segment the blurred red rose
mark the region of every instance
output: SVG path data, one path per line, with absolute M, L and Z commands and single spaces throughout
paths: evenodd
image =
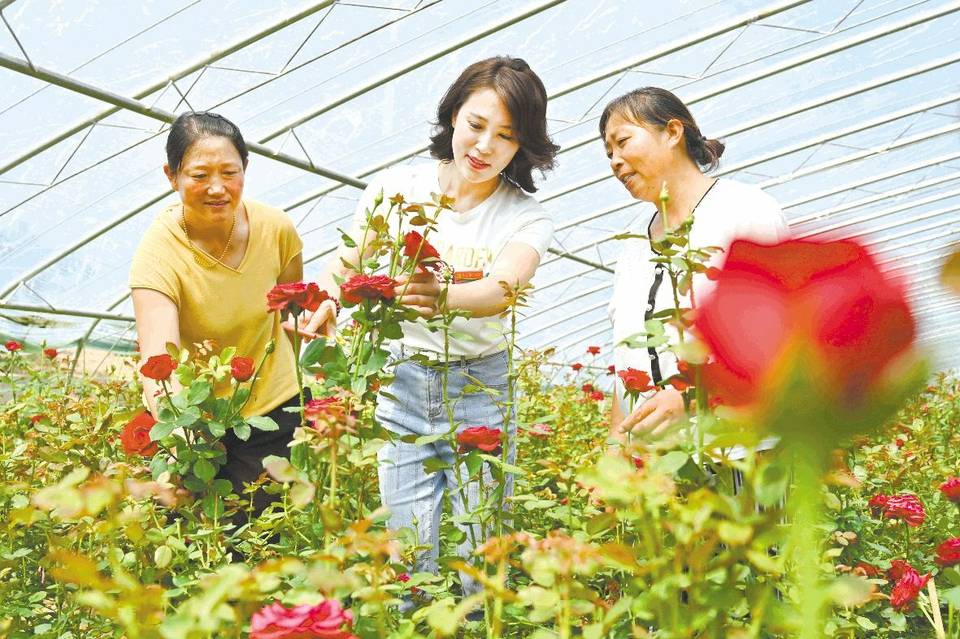
M 953 537 L 941 543 L 936 550 L 936 563 L 942 567 L 948 567 L 960 563 L 960 537 Z
M 14 340 L 10 340 L 5 343 L 5 347 L 8 352 L 13 352 L 18 351 L 22 349 L 22 344 Z
M 572 363 L 571 366 L 572 370 L 576 372 L 580 371 L 583 367 L 584 366 L 580 363 Z
M 140 369 L 141 373 L 146 377 L 158 381 L 163 381 L 168 379 L 178 365 L 175 359 L 168 354 L 164 354 L 156 355 L 149 357 L 144 365 Z
M 695 331 L 711 352 L 711 365 L 704 368 L 705 384 L 729 406 L 752 409 L 758 421 L 786 434 L 796 434 L 829 449 L 844 433 L 841 425 L 854 432 L 882 423 L 925 376 L 918 359 L 905 364 L 917 330 L 902 289 L 884 276 L 866 250 L 852 241 L 821 242 L 790 240 L 769 247 L 738 239 L 731 244 L 715 287 L 696 311 Z M 890 374 L 895 361 L 898 369 L 896 377 Z
M 343 609 L 339 601 L 330 599 L 313 606 L 306 604 L 288 608 L 276 602 L 262 608 L 252 616 L 250 624 L 250 639 L 352 639 L 356 637 L 349 631 L 353 621 L 352 612 Z
M 921 576 L 917 571 L 911 568 L 904 573 L 894 586 L 891 592 L 890 599 L 891 606 L 895 609 L 902 612 L 909 610 L 923 588 L 930 579 L 930 574 Z
M 945 498 L 952 502 L 960 504 L 960 477 L 953 476 L 949 478 L 938 487 L 940 491 Z
M 883 518 L 902 520 L 912 527 L 916 527 L 922 524 L 926 517 L 926 515 L 923 505 L 917 497 L 911 494 L 906 493 L 890 496 L 883 505 Z
M 631 457 L 634 467 L 638 470 L 642 470 L 645 466 L 645 462 L 643 458 L 639 456 L 635 455 Z
M 628 393 L 636 393 L 645 392 L 653 389 L 654 387 L 651 383 L 651 379 L 648 373 L 633 368 L 629 368 L 617 373 Z
M 607 368 L 608 375 L 609 374 L 615 374 L 616 372 L 616 370 L 615 365 L 609 365 Z
M 54 348 L 45 348 L 43 351 L 43 355 L 49 359 L 55 359 L 58 355 L 58 350 Z
M 605 394 L 601 391 L 594 391 L 590 393 L 590 399 L 594 401 L 603 401 L 605 398 Z
M 860 561 L 854 566 L 853 571 L 867 578 L 879 578 L 882 574 L 880 569 L 868 563 Z
M 596 356 L 600 353 L 600 347 L 598 346 L 588 346 L 586 351 L 588 354 Z
M 305 405 L 304 410 L 304 415 L 307 420 L 312 421 L 316 421 L 321 419 L 330 420 L 338 420 L 343 419 L 346 413 L 346 408 L 337 397 L 330 396 L 323 398 L 309 400 Z
M 120 436 L 121 443 L 126 454 L 131 455 L 139 455 L 145 457 L 152 457 L 158 450 L 158 443 L 150 440 L 150 431 L 157 421 L 148 413 L 144 411 L 139 413 L 124 426 Z
M 476 426 L 465 429 L 457 434 L 457 440 L 461 453 L 471 449 L 477 449 L 486 452 L 492 452 L 499 448 L 502 440 L 503 434 L 500 429 L 494 429 L 484 426 Z
M 233 378 L 239 382 L 245 382 L 251 378 L 254 372 L 254 363 L 253 358 L 242 356 L 236 356 L 231 359 L 231 373 Z
M 881 514 L 886 503 L 889 498 L 889 496 L 882 494 L 877 494 L 868 501 L 868 507 L 874 516 L 878 516 Z
M 365 299 L 374 301 L 381 300 L 392 300 L 395 296 L 395 288 L 398 284 L 395 280 L 387 276 L 381 275 L 370 276 L 357 274 L 352 277 L 341 285 L 341 295 L 344 303 L 354 305 Z
M 582 385 L 581 390 L 583 393 L 588 394 L 592 393 L 595 389 L 593 385 L 590 383 L 586 383 Z
M 418 258 L 418 266 L 438 270 L 440 267 L 440 256 L 436 248 L 431 245 L 418 231 L 410 231 L 404 235 L 404 246 L 403 253 L 407 258 L 411 259 Z
M 290 314 L 299 315 L 303 309 L 313 312 L 317 310 L 322 302 L 331 298 L 326 291 L 321 291 L 316 283 L 305 283 L 301 281 L 275 285 L 267 294 L 267 304 L 268 312 L 280 311 L 282 317 Z

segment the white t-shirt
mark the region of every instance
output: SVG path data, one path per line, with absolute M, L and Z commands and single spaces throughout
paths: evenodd
M 650 261 L 655 255 L 648 240 L 634 238 L 625 241 L 615 269 L 613 294 L 608 310 L 613 327 L 614 363 L 618 371 L 633 368 L 648 372 L 653 378 L 653 362 L 658 364 L 662 380 L 677 373 L 677 358 L 665 346 L 657 349 L 656 358 L 645 349 L 635 349 L 622 344 L 622 340 L 635 336 L 642 341 L 645 330 L 645 313 L 674 308 L 674 301 L 669 276 L 664 272 L 651 310 L 648 300 L 655 277 L 655 263 Z M 725 260 L 725 251 L 734 239 L 747 239 L 758 243 L 772 244 L 789 238 L 790 232 L 778 203 L 757 187 L 719 178 L 695 209 L 694 220 L 690 233 L 690 245 L 695 248 L 720 247 L 725 250 L 714 254 L 706 264 L 720 268 Z M 690 303 L 689 295 L 680 297 L 680 307 L 693 308 L 714 286 L 702 273 L 693 278 L 694 305 Z M 618 378 L 615 382 L 615 393 L 625 414 L 629 414 L 629 405 L 624 395 L 622 386 Z M 651 217 L 642 220 L 641 227 L 630 231 L 649 237 L 649 225 L 657 211 L 651 208 Z M 678 336 L 673 326 L 667 325 L 670 344 L 677 344 Z
M 427 241 L 437 249 L 442 260 L 453 268 L 455 273 L 474 278 L 488 275 L 507 244 L 519 242 L 534 248 L 542 259 L 552 239 L 554 225 L 543 206 L 531 196 L 502 179 L 498 188 L 482 202 L 468 211 L 441 211 L 435 230 L 427 234 Z M 386 213 L 390 196 L 400 193 L 407 202 L 432 202 L 431 193 L 442 193 L 439 181 L 439 163 L 433 162 L 414 166 L 396 166 L 380 173 L 371 181 L 361 197 L 356 210 L 350 235 L 358 243 L 362 239 L 367 209 L 372 207 L 374 198 L 382 190 L 385 199 L 378 212 Z M 464 339 L 451 334 L 449 348 L 450 356 L 479 357 L 505 349 L 506 324 L 495 317 L 455 318 L 450 332 L 464 334 Z M 425 350 L 440 354 L 444 353 L 444 338 L 441 332 L 430 332 L 423 321 L 404 323 L 402 343 L 407 347 Z M 392 232 L 396 233 L 396 216 L 392 215 L 390 220 Z M 403 231 L 417 230 L 423 234 L 423 228 L 411 226 Z M 427 214 L 433 218 L 435 210 L 427 206 Z

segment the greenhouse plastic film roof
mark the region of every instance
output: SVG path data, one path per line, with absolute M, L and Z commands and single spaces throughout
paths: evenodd
M 960 365 L 960 300 L 941 287 L 938 272 L 960 233 L 960 2 L 891 0 L 695 1 L 668 3 L 578 0 L 406 0 L 366 2 L 155 1 L 151 2 L 0 0 L 0 74 L 4 88 L 0 100 L 0 333 L 59 346 L 85 339 L 108 345 L 129 343 L 134 336 L 126 277 L 137 242 L 159 208 L 175 199 L 162 173 L 166 127 L 172 115 L 187 110 L 216 110 L 238 123 L 253 148 L 244 195 L 286 208 L 302 234 L 308 279 L 329 257 L 369 175 L 390 164 L 429 162 L 425 147 L 436 102 L 464 65 L 498 53 L 524 57 L 542 77 L 548 90 L 550 131 L 562 148 L 557 168 L 541 181 L 538 195 L 556 221 L 554 244 L 535 277 L 536 293 L 519 330 L 526 347 L 556 346 L 558 361 L 574 361 L 590 343 L 612 350 L 606 309 L 619 247 L 613 236 L 648 220 L 651 206 L 632 200 L 610 174 L 596 127 L 605 101 L 632 88 L 653 84 L 671 89 L 688 103 L 707 137 L 721 137 L 728 146 L 717 174 L 759 185 L 779 200 L 796 236 L 856 237 L 871 247 L 882 266 L 907 281 L 924 342 L 942 368 Z

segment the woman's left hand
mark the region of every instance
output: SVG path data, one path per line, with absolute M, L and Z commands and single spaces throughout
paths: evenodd
M 442 289 L 434 273 L 428 270 L 419 270 L 410 275 L 402 275 L 395 278 L 399 285 L 394 288 L 400 304 L 414 310 L 420 315 L 426 318 L 432 317 L 438 313 L 438 299 L 441 293 Z
M 681 419 L 685 413 L 685 407 L 682 393 L 669 387 L 657 392 L 651 397 L 638 406 L 634 410 L 618 427 L 622 432 L 647 433 L 656 436 L 660 435 L 669 427 Z

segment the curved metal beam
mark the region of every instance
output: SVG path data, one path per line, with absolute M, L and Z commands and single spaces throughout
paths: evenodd
M 335 0 L 323 0 L 278 21 L 243 38 L 229 46 L 213 53 L 169 75 L 162 80 L 136 91 L 133 95 L 133 99 L 140 100 L 163 88 L 169 83 L 183 78 L 194 72 L 234 53 L 241 49 L 320 11 L 332 5 Z M 95 115 L 73 125 L 64 131 L 25 152 L 0 167 L 0 175 L 76 134 L 88 127 L 115 113 L 122 109 L 116 106 L 99 112 Z

